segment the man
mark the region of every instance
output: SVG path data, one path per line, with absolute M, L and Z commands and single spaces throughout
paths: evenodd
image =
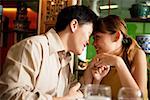
M 70 86 L 72 82 L 73 68 L 69 63 L 71 59 L 70 52 L 77 54 L 81 54 L 85 46 L 88 44 L 89 38 L 93 30 L 93 26 L 94 22 L 97 17 L 94 12 L 93 12 L 88 8 L 84 6 L 80 6 L 76 5 L 77 6 L 72 6 L 64 8 L 58 15 L 56 24 L 55 29 L 50 29 L 47 33 L 40 35 L 31 37 L 24 40 L 12 46 L 8 52 L 2 74 L 0 77 L 0 98 L 3 100 L 19 100 L 58 100 L 70 100 L 82 97 L 83 95 L 79 89 L 81 84 L 78 83 L 70 89 Z

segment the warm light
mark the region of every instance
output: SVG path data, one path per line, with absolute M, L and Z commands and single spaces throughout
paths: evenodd
M 103 10 L 109 9 L 109 6 L 110 6 L 110 9 L 113 9 L 118 8 L 118 5 L 105 5 L 104 6 L 100 6 L 100 9 Z
M 17 8 L 3 8 L 3 11 L 10 12 L 16 12 L 17 10 Z M 32 9 L 31 8 L 27 8 L 27 11 L 32 11 Z
M 13 11 L 13 12 L 17 11 L 17 8 L 3 8 L 3 11 L 7 11 L 8 12 Z
M 64 4 L 63 0 L 62 2 L 61 2 L 63 6 Z
M 55 3 L 53 2 L 51 2 L 51 5 L 55 5 Z

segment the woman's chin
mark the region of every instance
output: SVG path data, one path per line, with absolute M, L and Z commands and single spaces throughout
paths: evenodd
M 102 53 L 102 51 L 96 51 L 97 54 Z
M 100 51 L 96 52 L 97 54 L 104 53 L 106 52 L 103 51 Z

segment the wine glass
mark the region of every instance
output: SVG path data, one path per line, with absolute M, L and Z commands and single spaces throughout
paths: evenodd
M 129 87 L 123 87 L 119 90 L 118 95 L 118 100 L 143 100 L 143 96 L 141 90 L 139 89 L 137 89 Z
M 84 92 L 85 100 L 111 100 L 111 87 L 106 85 L 93 84 L 89 84 L 85 86 Z

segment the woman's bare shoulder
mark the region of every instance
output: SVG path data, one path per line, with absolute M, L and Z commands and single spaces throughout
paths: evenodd
M 146 57 L 146 53 L 141 49 L 137 49 L 134 55 L 133 62 L 134 65 L 139 66 L 143 66 L 148 64 L 146 64 L 147 62 Z
M 146 57 L 146 53 L 141 49 L 138 48 L 135 53 L 135 56 L 133 57 Z

